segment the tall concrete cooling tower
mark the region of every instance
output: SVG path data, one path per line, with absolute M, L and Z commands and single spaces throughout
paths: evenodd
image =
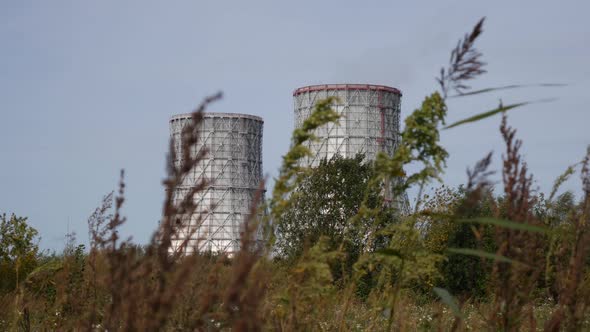
M 262 177 L 262 146 L 263 120 L 259 117 L 245 114 L 223 113 L 204 113 L 204 117 L 198 128 L 198 142 L 191 152 L 194 156 L 205 148 L 208 152 L 204 159 L 193 168 L 181 187 L 176 190 L 174 197 L 178 203 L 185 196 L 189 189 L 204 179 L 210 182 L 206 190 L 195 195 L 194 200 L 197 208 L 190 220 L 183 220 L 180 225 L 181 229 L 179 238 L 173 240 L 173 248 L 179 246 L 190 235 L 186 252 L 192 252 L 193 248 L 203 251 L 230 254 L 239 250 L 240 238 L 244 223 L 248 216 Z M 175 166 L 181 163 L 181 133 L 184 126 L 192 120 L 191 114 L 174 115 L 170 120 L 170 132 L 176 153 Z M 202 219 L 198 223 L 199 215 Z
M 329 159 L 337 153 L 346 158 L 354 157 L 359 152 L 365 153 L 367 160 L 374 160 L 378 152 L 382 151 L 389 155 L 393 155 L 399 138 L 399 125 L 401 92 L 397 89 L 390 87 L 378 85 L 356 84 L 331 84 L 329 85 L 318 85 L 303 87 L 294 91 L 295 127 L 300 127 L 305 119 L 309 117 L 317 101 L 332 96 L 337 97 L 340 102 L 332 107 L 342 116 L 338 125 L 332 123 L 318 128 L 314 133 L 320 140 L 307 144 L 312 152 L 312 156 L 303 161 L 311 167 L 319 165 L 320 160 L 325 158 Z
M 364 153 L 366 160 L 373 161 L 380 151 L 392 156 L 398 145 L 400 130 L 400 104 L 402 93 L 396 88 L 380 85 L 358 84 L 329 84 L 300 87 L 293 92 L 294 99 L 295 124 L 298 129 L 310 115 L 318 101 L 331 96 L 337 97 L 339 101 L 332 107 L 342 116 L 337 124 L 332 123 L 322 126 L 313 132 L 319 140 L 306 143 L 313 154 L 302 161 L 303 166 L 317 167 L 322 159 L 329 159 L 336 154 L 340 154 L 343 158 L 352 158 L 358 153 Z M 402 209 L 406 210 L 407 198 L 403 197 L 399 203 Z M 386 200 L 392 199 L 386 194 Z

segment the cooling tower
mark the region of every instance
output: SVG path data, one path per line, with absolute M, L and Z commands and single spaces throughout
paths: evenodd
M 195 194 L 194 199 L 197 208 L 192 217 L 178 222 L 180 230 L 178 238 L 173 240 L 173 249 L 189 237 L 187 252 L 192 252 L 195 247 L 200 251 L 206 251 L 230 254 L 239 250 L 241 232 L 255 198 L 262 175 L 262 146 L 263 120 L 259 117 L 244 114 L 222 113 L 204 113 L 204 117 L 198 128 L 198 142 L 192 149 L 191 154 L 195 155 L 204 149 L 209 150 L 205 158 L 194 167 L 182 185 L 176 191 L 174 197 L 176 202 L 180 202 L 186 195 L 189 189 L 204 179 L 210 181 L 205 191 Z M 181 160 L 181 134 L 183 127 L 192 121 L 191 114 L 174 115 L 170 120 L 170 132 L 176 154 L 175 165 L 179 167 Z
M 293 91 L 296 127 L 300 127 L 305 119 L 309 117 L 317 101 L 333 96 L 338 98 L 339 102 L 332 107 L 342 116 L 338 124 L 330 123 L 315 130 L 314 134 L 318 137 L 317 141 L 308 143 L 308 147 L 312 152 L 312 156 L 305 159 L 304 164 L 314 167 L 324 158 L 330 159 L 333 155 L 338 154 L 346 158 L 354 157 L 358 153 L 364 153 L 367 160 L 374 160 L 378 152 L 382 151 L 391 156 L 397 145 L 399 133 L 400 105 L 401 93 L 398 89 L 379 85 L 355 84 L 332 84 L 330 85 L 318 85 L 303 87 Z
M 366 160 L 373 161 L 380 151 L 392 156 L 398 144 L 400 123 L 400 103 L 402 94 L 398 89 L 380 85 L 358 84 L 331 84 L 308 86 L 296 89 L 293 94 L 294 99 L 295 124 L 298 129 L 310 115 L 318 101 L 332 96 L 339 99 L 332 107 L 342 116 L 339 120 L 339 124 L 331 123 L 318 128 L 313 132 L 318 139 L 307 143 L 307 147 L 311 150 L 311 156 L 302 159 L 302 165 L 313 167 L 318 166 L 323 158 L 329 159 L 336 154 L 340 154 L 343 158 L 352 158 L 358 153 L 364 153 Z M 405 195 L 398 202 L 405 212 L 407 208 L 407 199 Z M 386 200 L 391 200 L 390 194 L 386 194 Z

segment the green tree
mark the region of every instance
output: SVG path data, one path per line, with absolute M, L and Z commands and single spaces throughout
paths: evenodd
M 318 167 L 311 170 L 308 176 L 304 178 L 292 195 L 290 205 L 285 211 L 277 227 L 277 241 L 276 246 L 281 257 L 290 260 L 296 259 L 302 255 L 305 249 L 313 247 L 321 237 L 328 238 L 328 250 L 337 250 L 341 248 L 346 254 L 347 267 L 349 270 L 362 251 L 374 221 L 369 218 L 351 220 L 357 213 L 364 199 L 369 179 L 373 176 L 373 169 L 372 164 L 364 162 L 364 155 L 359 154 L 353 158 L 344 158 L 338 155 L 329 160 L 323 160 Z M 375 208 L 381 204 L 378 192 L 372 192 L 368 200 L 371 208 Z
M 0 293 L 5 294 L 15 290 L 28 274 L 36 268 L 39 249 L 38 246 L 38 232 L 34 228 L 27 224 L 27 217 L 18 217 L 13 214 L 8 219 L 5 213 L 0 216 Z
M 475 227 L 471 224 L 458 222 L 458 220 L 480 217 L 489 217 L 493 215 L 491 207 L 494 199 L 490 192 L 471 202 L 469 194 L 463 186 L 456 189 L 445 187 L 438 189 L 433 196 L 429 198 L 424 207 L 423 213 L 428 216 L 423 228 L 425 246 L 434 253 L 444 254 L 448 248 L 462 248 L 484 250 L 488 252 L 494 252 L 496 248 L 493 242 L 492 235 L 493 229 L 488 225 L 482 225 Z M 481 297 L 485 295 L 489 274 L 489 262 L 483 261 L 478 257 L 462 255 L 449 255 L 440 267 L 443 278 L 439 286 L 443 286 L 453 294 L 468 297 L 472 296 Z

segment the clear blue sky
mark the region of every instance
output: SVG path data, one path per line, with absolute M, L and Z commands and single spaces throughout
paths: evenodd
M 0 1 L 0 211 L 26 216 L 42 235 L 42 248 L 61 250 L 67 229 L 77 232 L 80 242 L 87 242 L 86 220 L 105 194 L 116 187 L 120 168 L 126 169 L 128 190 L 124 212 L 129 218 L 123 233 L 145 243 L 159 220 L 163 195 L 164 160 L 168 141 L 168 119 L 172 114 L 188 112 L 206 95 L 223 89 L 226 98 L 212 107 L 210 111 L 248 113 L 264 117 L 264 172 L 275 177 L 293 126 L 292 91 L 301 85 L 328 83 L 370 83 L 390 85 L 403 90 L 402 117 L 410 113 L 436 86 L 434 78 L 441 66 L 447 64 L 450 47 L 483 16 L 487 16 L 484 33 L 478 44 L 486 57 L 488 73 L 472 85 L 479 88 L 497 85 L 552 82 L 570 84 L 564 88 L 524 89 L 453 101 L 450 105 L 449 122 L 495 107 L 501 97 L 505 104 L 556 96 L 559 101 L 520 108 L 510 114 L 510 122 L 519 129 L 518 135 L 525 140 L 524 153 L 542 191 L 546 191 L 566 166 L 581 159 L 590 140 L 589 124 L 590 56 L 590 1 L 521 1 L 234 1 L 4 1 Z M 451 154 L 444 180 L 452 186 L 465 181 L 465 169 L 492 149 L 497 170 L 502 150 L 498 130 L 499 116 L 477 124 L 443 132 L 443 141 Z M 566 185 L 570 190 L 578 187 L 577 178 Z

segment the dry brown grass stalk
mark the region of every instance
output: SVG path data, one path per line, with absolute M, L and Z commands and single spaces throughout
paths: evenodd
M 449 62 L 449 67 L 446 69 L 441 67 L 440 76 L 437 80 L 441 87 L 443 93 L 443 97 L 446 99 L 450 90 L 453 90 L 459 94 L 471 88 L 465 84 L 465 81 L 473 79 L 487 71 L 482 68 L 486 65 L 481 59 L 482 53 L 477 50 L 474 45 L 475 41 L 481 34 L 483 30 L 484 17 L 475 25 L 471 33 L 465 35 L 463 39 L 458 41 L 457 46 L 452 50 Z
M 573 241 L 564 245 L 563 252 L 569 251 L 570 255 L 569 259 L 563 259 L 567 262 L 567 266 L 563 266 L 560 274 L 559 297 L 557 308 L 550 318 L 545 324 L 545 331 L 559 331 L 563 326 L 568 330 L 579 330 L 586 314 L 589 300 L 588 293 L 584 294 L 584 290 L 580 289 L 583 284 L 583 280 L 587 262 L 590 255 L 590 147 L 582 163 L 582 182 L 584 194 L 584 199 L 580 209 L 574 211 L 570 216 L 570 221 L 573 226 L 573 232 L 574 236 Z
M 508 331 L 517 329 L 522 323 L 525 318 L 524 308 L 531 300 L 544 264 L 544 255 L 538 250 L 544 246 L 544 238 L 537 233 L 500 227 L 496 227 L 495 236 L 495 241 L 498 246 L 497 255 L 511 258 L 515 263 L 495 261 L 492 273 L 492 292 L 494 305 L 489 317 L 489 323 L 496 328 Z M 522 144 L 520 140 L 515 139 L 516 130 L 508 126 L 505 113 L 500 128 L 506 147 L 506 153 L 503 157 L 503 172 L 504 196 L 500 208 L 505 218 L 514 222 L 538 226 L 542 224 L 532 213 L 535 199 L 531 193 L 532 176 L 528 175 L 527 165 L 521 160 L 520 149 Z

